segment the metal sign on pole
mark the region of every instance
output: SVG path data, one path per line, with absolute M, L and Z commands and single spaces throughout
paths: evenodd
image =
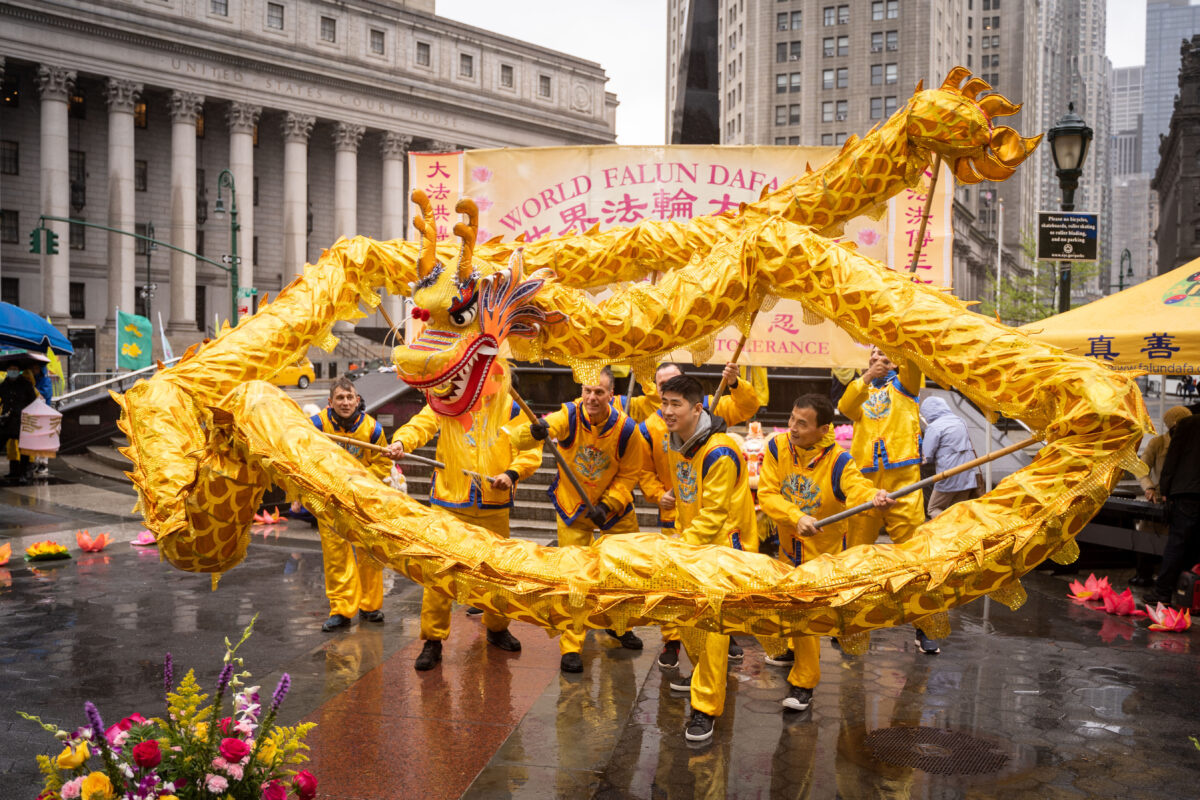
M 1095 261 L 1098 257 L 1098 215 L 1094 213 L 1066 212 L 1038 212 L 1038 235 L 1037 260 L 1056 261 Z

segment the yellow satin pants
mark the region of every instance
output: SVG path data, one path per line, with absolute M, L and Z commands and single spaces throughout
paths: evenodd
M 427 588 L 423 592 L 420 619 L 420 638 L 424 640 L 444 641 L 450 634 L 451 614 L 454 601 L 445 595 Z M 510 538 L 510 518 L 509 509 L 445 508 L 444 510 L 463 522 L 487 529 L 503 538 Z M 488 631 L 498 632 L 508 628 L 510 620 L 493 612 L 484 610 L 483 623 Z
M 330 615 L 339 614 L 346 617 L 354 617 L 358 611 L 376 611 L 381 609 L 383 598 L 383 576 L 382 567 L 365 553 L 352 545 L 343 538 L 320 527 L 320 533 L 324 567 L 325 590 L 330 603 Z
M 788 682 L 797 687 L 812 689 L 816 687 L 820 680 L 820 637 L 813 635 L 793 637 L 790 641 L 795 660 L 788 676 Z
M 692 708 L 716 717 L 722 714 L 725 702 L 728 659 L 729 636 L 688 629 L 682 632 L 683 646 L 694 668 L 691 677 L 690 699 Z
M 925 520 L 923 492 L 917 491 L 899 498 L 892 508 L 863 512 L 848 519 L 849 529 L 847 540 L 848 547 L 866 544 L 874 544 L 881 528 L 885 528 L 892 541 L 899 544 L 910 538 Z M 920 480 L 920 466 L 913 466 L 876 471 L 863 474 L 876 488 L 891 491 L 907 486 Z
M 558 546 L 591 546 L 595 534 L 616 534 L 636 532 L 638 528 L 636 512 L 630 511 L 627 515 L 615 523 L 612 528 L 605 531 L 598 531 L 595 525 L 586 517 L 581 514 L 572 524 L 568 525 L 559 516 L 557 523 Z M 577 632 L 565 629 L 560 636 L 560 653 L 565 654 L 571 652 L 581 652 L 586 636 L 586 631 Z

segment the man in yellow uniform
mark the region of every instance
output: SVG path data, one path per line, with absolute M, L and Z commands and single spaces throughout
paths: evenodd
M 595 385 L 583 385 L 581 399 L 566 404 L 540 421 L 514 429 L 514 439 L 520 447 L 530 440 L 555 439 L 565 459 L 581 482 L 595 511 L 589 515 L 584 501 L 560 470 L 548 490 L 558 514 L 558 542 L 560 546 L 591 546 L 595 532 L 612 534 L 634 532 L 639 528 L 631 500 L 642 462 L 642 447 L 633 421 L 613 406 L 614 377 L 606 366 Z M 565 630 L 560 637 L 561 671 L 572 673 L 583 672 L 581 653 L 586 634 Z M 610 629 L 609 635 L 618 639 L 626 649 L 642 650 L 643 642 L 631 630 L 620 636 Z
M 430 505 L 442 508 L 464 522 L 484 528 L 506 539 L 510 534 L 510 512 L 515 496 L 517 483 L 532 476 L 542 461 L 541 442 L 530 442 L 526 447 L 516 448 L 508 435 L 496 430 L 494 440 L 481 447 L 473 432 L 464 428 L 459 420 L 439 416 L 427 405 L 407 423 L 395 431 L 388 454 L 396 460 L 424 445 L 440 431 L 436 459 L 450 465 L 447 469 L 435 468 L 431 482 Z M 453 600 L 426 587 L 423 593 L 419 636 L 425 643 L 413 666 L 420 671 L 430 670 L 441 661 L 443 641 L 449 636 Z M 519 652 L 522 644 L 508 631 L 509 619 L 485 610 L 483 618 L 488 643 L 506 651 Z M 454 463 L 467 463 L 471 470 L 488 476 L 486 483 L 452 468 Z M 508 421 L 522 414 L 516 403 L 509 401 Z
M 660 528 L 664 534 L 675 533 L 676 498 L 671 489 L 671 475 L 669 435 L 658 400 L 665 382 L 684 373 L 678 364 L 668 362 L 660 365 L 655 372 L 656 396 L 634 397 L 630 403 L 635 421 L 640 421 L 639 432 L 646 445 L 639 482 L 644 497 L 659 508 Z M 722 371 L 730 392 L 713 403 L 710 395 L 703 396 L 704 411 L 712 410 L 730 426 L 742 423 L 751 418 L 759 410 L 759 397 L 750 381 L 739 379 L 737 365 L 728 362 Z M 677 630 L 672 626 L 662 626 L 663 648 L 658 659 L 659 666 L 669 669 L 677 667 L 680 644 Z M 730 638 L 730 659 L 741 660 L 745 651 Z
M 323 525 L 319 528 L 322 547 L 326 593 L 331 607 L 330 617 L 322 624 L 322 630 L 329 632 L 348 627 L 356 613 L 360 621 L 381 623 L 385 620 L 382 609 L 383 589 L 382 568 L 365 553 L 361 553 L 343 538 L 328 530 Z M 319 430 L 383 447 L 387 445 L 387 438 L 380 424 L 360 409 L 360 399 L 352 382 L 342 375 L 331 384 L 328 406 L 310 419 Z M 391 461 L 380 452 L 342 443 L 345 448 L 382 481 L 390 473 Z
M 702 387 L 695 378 L 679 375 L 664 382 L 661 391 L 663 420 L 670 433 L 670 459 L 673 491 L 676 499 L 676 529 L 689 544 L 721 545 L 753 551 L 757 550 L 757 522 L 744 459 L 735 440 L 724 432 L 723 421 L 706 411 Z M 685 636 L 685 646 L 694 668 L 690 676 L 673 679 L 670 684 L 673 689 L 690 691 L 692 715 L 685 730 L 685 738 L 690 741 L 705 741 L 712 736 L 715 718 L 721 715 L 724 707 L 728 653 L 728 635 L 689 631 Z
M 920 480 L 921 446 L 920 416 L 917 396 L 925 381 L 916 365 L 909 361 L 898 367 L 878 347 L 872 347 L 867 369 L 861 377 L 851 381 L 839 403 L 838 409 L 855 423 L 850 453 L 863 474 L 876 488 L 891 492 Z M 875 543 L 881 527 L 885 527 L 892 541 L 898 543 L 908 540 L 925 520 L 923 492 L 911 492 L 886 509 L 864 513 L 851 518 L 848 536 L 848 546 Z M 932 655 L 940 652 L 939 645 L 917 628 L 916 643 L 924 653 Z
M 846 507 L 871 502 L 880 510 L 895 504 L 884 490 L 878 490 L 861 474 L 850 455 L 836 445 L 831 425 L 834 413 L 831 401 L 825 395 L 807 394 L 796 399 L 789 421 L 788 432 L 776 434 L 768 442 L 759 476 L 758 497 L 761 507 L 777 525 L 780 535 L 780 560 L 797 566 L 823 553 L 837 553 L 846 548 L 850 519 L 821 528 L 816 528 L 816 521 L 843 511 Z M 813 634 L 791 638 L 793 661 L 788 679 L 790 693 L 782 702 L 786 709 L 805 711 L 811 703 L 813 691 L 820 679 L 819 652 L 821 639 Z

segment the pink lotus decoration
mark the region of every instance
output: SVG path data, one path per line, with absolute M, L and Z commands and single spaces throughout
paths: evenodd
M 1096 602 L 1102 600 L 1105 591 L 1112 593 L 1112 588 L 1107 577 L 1097 579 L 1094 573 L 1089 575 L 1085 582 L 1074 581 L 1070 583 L 1071 594 L 1068 596 L 1075 601 L 1089 601 Z
M 491 169 L 480 166 L 475 168 L 470 172 L 473 179 L 481 183 L 487 183 L 493 176 L 493 172 Z
M 870 247 L 876 244 L 879 240 L 881 238 L 879 233 L 874 228 L 866 228 L 859 232 L 857 239 L 859 243 L 865 246 Z
M 1154 608 L 1147 607 L 1147 614 L 1153 622 L 1149 627 L 1153 630 L 1175 632 L 1182 632 L 1188 630 L 1191 624 L 1190 611 L 1186 610 L 1180 611 L 1160 603 Z
M 271 525 L 280 524 L 281 520 L 281 516 L 277 506 L 272 512 L 263 511 L 254 515 L 254 520 L 253 524 L 258 525 Z
M 140 547 L 153 547 L 157 544 L 155 534 L 148 529 L 144 529 L 137 534 L 137 536 L 130 542 L 131 546 Z
M 492 201 L 485 197 L 476 198 L 477 209 L 481 212 L 485 212 L 494 205 Z M 478 241 L 486 241 L 485 237 L 481 235 L 478 236 Z
M 81 530 L 76 532 L 76 541 L 81 550 L 85 552 L 99 552 L 106 548 L 113 541 L 111 537 L 108 533 L 102 533 L 93 538 L 87 530 Z
M 1102 591 L 1102 596 L 1105 613 L 1121 616 L 1146 616 L 1146 612 L 1137 609 L 1131 590 L 1127 588 L 1124 592 L 1118 594 L 1110 588 L 1106 591 Z

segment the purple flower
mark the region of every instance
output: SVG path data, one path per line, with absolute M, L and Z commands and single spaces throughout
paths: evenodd
M 233 667 L 231 663 L 227 663 L 223 668 L 218 678 L 217 687 L 217 692 L 224 692 L 230 681 L 232 676 Z
M 97 741 L 105 740 L 105 729 L 99 711 L 91 701 L 86 701 L 84 708 L 85 712 L 94 735 Z
M 164 661 L 164 669 L 163 673 L 164 677 L 164 690 L 169 693 L 171 691 L 173 684 L 173 661 L 171 653 L 166 653 Z
M 273 712 L 277 711 L 289 691 L 291 682 L 289 674 L 284 673 L 281 678 L 273 695 L 271 710 Z

